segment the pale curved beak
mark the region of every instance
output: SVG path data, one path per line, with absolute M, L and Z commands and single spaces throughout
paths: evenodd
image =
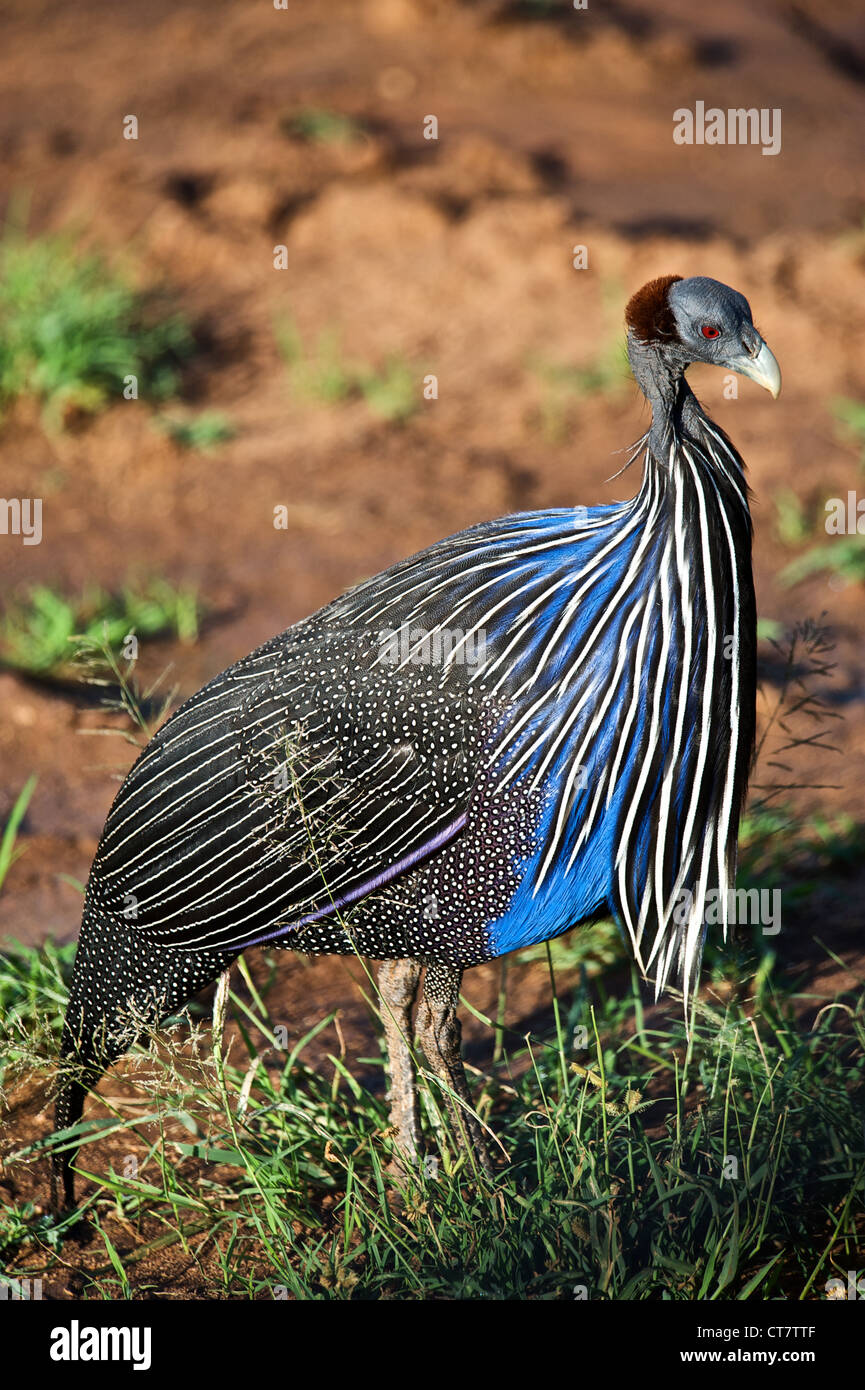
M 781 374 L 778 362 L 766 343 L 762 342 L 758 353 L 753 357 L 744 353 L 729 361 L 728 365 L 737 372 L 748 377 L 765 389 L 776 399 L 781 391 Z

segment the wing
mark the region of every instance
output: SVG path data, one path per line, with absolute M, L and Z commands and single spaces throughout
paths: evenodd
M 578 553 L 589 566 L 606 541 L 605 523 L 619 514 L 617 506 L 520 514 L 469 529 L 365 582 L 224 672 L 183 706 L 148 745 L 124 783 L 108 817 L 87 890 L 95 905 L 123 917 L 160 944 L 235 949 L 284 934 L 361 899 L 461 834 L 488 742 L 541 676 L 556 672 L 548 654 L 560 639 L 564 614 L 579 574 Z
M 236 949 L 283 934 L 360 899 L 451 840 L 463 827 L 477 767 L 481 719 L 463 667 L 432 670 L 428 664 L 397 669 L 377 634 L 319 623 L 300 624 L 227 670 L 185 704 L 148 745 L 124 782 L 106 822 L 88 889 L 95 904 L 122 917 L 161 945 Z

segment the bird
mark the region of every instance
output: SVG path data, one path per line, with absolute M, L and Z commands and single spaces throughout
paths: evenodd
M 629 501 L 522 512 L 472 526 L 358 584 L 229 667 L 179 707 L 141 751 L 110 808 L 89 876 L 62 1037 L 55 1130 L 63 1134 L 79 1122 L 87 1092 L 115 1060 L 253 947 L 362 956 L 380 962 L 378 984 L 390 1076 L 390 1117 L 398 1161 L 416 1165 L 422 1150 L 412 1027 L 452 1113 L 475 1172 L 493 1174 L 485 1127 L 474 1112 L 462 1062 L 458 999 L 463 971 L 612 914 L 642 971 L 660 992 L 676 972 L 687 1002 L 698 982 L 709 899 L 718 895 L 724 931 L 756 725 L 756 620 L 749 493 L 742 456 L 697 400 L 685 375 L 691 363 L 714 364 L 780 394 L 781 372 L 741 293 L 707 276 L 662 275 L 639 288 L 625 308 L 627 355 L 652 419 L 624 466 L 642 462 L 640 488 Z M 74 1204 L 74 1134 L 53 1152 L 53 1202 Z

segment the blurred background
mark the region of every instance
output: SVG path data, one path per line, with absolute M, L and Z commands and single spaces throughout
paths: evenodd
M 795 750 L 776 858 L 803 854 L 808 920 L 826 922 L 845 963 L 832 987 L 860 978 L 865 804 L 865 535 L 827 536 L 825 500 L 865 494 L 865 165 L 865 17 L 859 5 L 836 0 L 695 6 L 686 0 L 572 5 L 566 0 L 308 0 L 285 8 L 220 0 L 62 6 L 32 0 L 2 5 L 0 172 L 5 230 L 0 255 L 0 475 L 5 498 L 42 499 L 41 543 L 0 534 L 0 825 L 11 824 L 1 861 L 0 935 L 32 944 L 75 937 L 83 883 L 113 794 L 136 752 L 126 715 L 99 707 L 99 688 L 81 685 L 70 634 L 114 644 L 134 629 L 140 647 L 130 680 L 187 695 L 229 663 L 361 578 L 457 529 L 510 510 L 611 500 L 634 493 L 636 472 L 608 481 L 648 418 L 623 364 L 622 308 L 633 290 L 656 274 L 708 274 L 742 290 L 784 370 L 784 391 L 777 405 L 747 381 L 728 400 L 722 374 L 695 369 L 692 384 L 745 455 L 754 492 L 755 558 L 761 626 L 763 728 L 778 696 L 791 628 L 822 615 L 830 643 L 813 686 L 832 736 Z M 697 104 L 781 111 L 782 150 L 674 143 L 674 111 Z M 351 985 L 351 962 L 285 962 L 286 1013 L 301 1027 L 340 1002 L 362 1035 L 368 1023 Z M 545 1006 L 549 982 L 527 968 L 515 974 L 508 1006 L 518 1020 Z M 489 1004 L 497 987 L 496 967 L 481 968 L 467 985 Z

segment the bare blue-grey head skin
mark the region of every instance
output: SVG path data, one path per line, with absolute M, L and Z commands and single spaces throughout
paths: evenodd
M 750 307 L 743 295 L 722 283 L 707 277 L 692 277 L 673 283 L 669 292 L 669 301 L 683 349 L 691 360 L 723 367 L 748 377 L 777 398 L 781 388 L 780 368 L 773 354 L 754 325 Z M 711 336 L 707 328 L 717 335 Z
M 746 376 L 778 398 L 781 387 L 781 372 L 775 357 L 754 324 L 749 302 L 742 294 L 719 281 L 703 276 L 687 277 L 665 276 L 649 283 L 632 298 L 625 315 L 628 326 L 628 354 L 635 377 L 652 405 L 655 420 L 652 443 L 663 449 L 664 440 L 658 427 L 678 402 L 686 418 L 693 398 L 683 379 L 686 368 L 693 363 L 706 363 Z

